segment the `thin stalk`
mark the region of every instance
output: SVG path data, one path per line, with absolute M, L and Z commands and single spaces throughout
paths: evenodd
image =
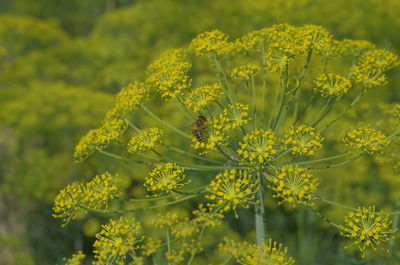
M 214 160 L 210 159 L 197 155 L 189 153 L 184 150 L 171 146 L 167 145 L 164 145 L 169 149 L 185 155 L 201 160 L 213 163 L 220 164 L 225 164 L 225 162 L 219 161 Z
M 166 126 L 175 132 L 186 138 L 190 139 L 193 138 L 189 135 L 185 133 L 179 129 L 175 127 L 169 123 L 165 121 L 160 118 L 155 114 L 148 109 L 148 108 L 143 105 L 141 105 L 141 108 L 150 116 L 154 119 Z
M 288 64 L 286 64 L 284 69 L 282 73 L 280 78 L 281 80 L 281 96 L 279 105 L 278 109 L 278 113 L 275 118 L 274 121 L 272 129 L 275 133 L 276 132 L 278 128 L 278 124 L 280 123 L 281 116 L 283 111 L 286 99 L 286 92 L 288 84 Z
M 261 116 L 261 121 L 265 121 L 264 120 L 265 115 L 264 110 L 266 91 L 266 76 L 265 72 L 266 66 L 265 49 L 265 46 L 263 42 L 262 49 L 262 73 L 261 71 L 262 77 L 262 99 Z
M 258 245 L 262 244 L 263 241 L 265 241 L 266 221 L 264 202 L 263 197 L 263 192 L 262 194 L 263 189 L 262 185 L 262 181 L 260 173 L 257 173 L 258 187 L 259 191 L 258 189 L 256 200 L 259 202 L 255 204 L 255 217 L 256 237 L 256 244 Z
M 327 129 L 331 126 L 339 119 L 351 109 L 361 98 L 367 91 L 367 88 L 364 88 L 350 104 L 339 114 L 332 120 L 323 127 L 318 130 L 318 133 L 322 132 Z
M 291 124 L 295 125 L 304 115 L 311 104 L 314 100 L 315 98 L 315 94 L 312 94 L 312 95 L 309 100 L 306 104 L 306 106 L 304 107 L 300 113 L 299 115 L 296 108 L 295 111 L 293 118 L 293 123 Z
M 141 160 L 135 160 L 129 159 L 125 157 L 114 154 L 103 150 L 98 149 L 99 152 L 110 157 L 120 160 L 128 162 L 132 162 L 135 163 L 148 165 L 153 166 L 157 164 Z
M 214 53 L 213 52 L 213 57 L 214 63 L 217 69 L 217 73 L 218 73 L 220 79 L 223 86 L 229 103 L 233 105 L 234 103 L 233 97 L 232 96 L 231 91 L 226 74 L 219 60 L 217 55 Z
M 346 165 L 352 162 L 362 156 L 363 153 L 359 153 L 359 154 L 348 160 L 341 163 L 330 165 L 318 167 L 312 167 L 307 169 L 310 169 L 314 170 L 317 169 L 325 169 L 341 167 Z
M 352 152 L 348 152 L 346 153 L 337 155 L 314 160 L 306 161 L 291 163 L 287 164 L 289 165 L 293 164 L 300 165 L 313 164 L 318 163 L 325 162 L 348 156 L 352 154 Z
M 324 117 L 328 114 L 331 109 L 334 102 L 334 98 L 333 97 L 329 97 L 329 98 L 318 116 L 318 117 L 313 120 L 310 125 L 312 127 L 314 127 L 320 123 Z
M 251 79 L 251 83 L 253 98 L 253 129 L 255 130 L 257 127 L 257 118 L 256 101 L 256 97 L 255 80 L 253 75 Z

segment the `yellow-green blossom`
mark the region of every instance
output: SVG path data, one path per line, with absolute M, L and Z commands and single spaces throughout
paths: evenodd
M 174 224 L 171 228 L 171 234 L 176 237 L 178 238 L 183 237 L 188 237 L 194 234 L 199 232 L 200 230 L 199 228 L 193 220 L 190 220 L 187 218 L 184 219 L 179 221 Z
M 187 184 L 188 181 L 184 182 L 186 178 L 183 168 L 174 163 L 165 163 L 158 166 L 152 170 L 146 178 L 144 184 L 147 190 L 153 193 L 154 196 L 158 196 L 164 193 L 168 193 Z
M 351 55 L 357 58 L 358 57 L 367 51 L 371 50 L 375 48 L 375 45 L 368 41 L 364 40 L 358 40 L 344 39 L 340 42 L 340 46 L 341 46 L 344 53 L 344 54 Z
M 388 51 L 381 49 L 373 49 L 366 52 L 361 56 L 357 62 L 357 65 L 363 68 L 373 69 L 381 71 L 386 71 L 390 69 L 399 65 L 399 59 L 397 55 Z
M 200 154 L 205 154 L 212 150 L 216 150 L 218 146 L 222 145 L 226 145 L 227 141 L 227 136 L 224 130 L 223 123 L 219 120 L 210 120 L 208 119 L 204 127 L 201 131 L 205 139 L 200 140 L 193 134 L 192 141 L 192 147 L 197 150 L 200 150 Z
M 164 69 L 175 65 L 183 62 L 187 62 L 187 54 L 186 56 L 187 51 L 185 49 L 179 48 L 177 49 L 170 49 L 164 52 L 155 60 L 147 67 L 147 73 L 150 74 L 156 73 Z
M 85 189 L 83 184 L 79 182 L 73 182 L 59 192 L 59 194 L 55 197 L 53 209 L 54 213 L 53 216 L 57 218 L 62 218 L 65 226 L 71 219 L 76 219 L 81 217 L 85 215 L 87 211 L 80 206 L 84 204 L 86 194 Z
M 225 131 L 231 130 L 244 125 L 247 124 L 250 119 L 249 114 L 249 106 L 244 104 L 239 103 L 235 103 L 234 105 L 229 104 L 225 109 L 224 107 L 223 113 L 219 115 L 219 118 L 217 122 L 219 122 L 222 129 Z
M 137 109 L 138 107 L 149 99 L 149 88 L 142 82 L 133 82 L 121 89 L 121 90 L 116 96 L 116 102 L 113 108 L 109 110 L 106 114 L 106 120 L 120 119 L 125 118 L 126 114 Z
M 151 149 L 158 145 L 162 143 L 163 132 L 164 131 L 158 128 L 148 128 L 141 131 L 137 134 L 133 136 L 130 140 L 128 144 L 128 151 L 132 153 L 140 152 Z
M 293 155 L 305 155 L 309 156 L 314 155 L 316 151 L 322 149 L 322 143 L 323 139 L 320 134 L 315 132 L 315 128 L 311 127 L 308 127 L 304 125 L 299 125 L 301 126 L 293 127 L 289 128 L 282 141 L 285 149 L 291 150 Z
M 291 265 L 295 263 L 295 260 L 291 257 L 287 255 L 287 247 L 283 247 L 283 245 L 271 240 L 273 239 L 268 239 L 268 241 L 264 241 L 259 245 L 249 245 L 245 255 L 240 256 L 237 260 L 240 264 L 245 265 Z
M 269 187 L 275 192 L 274 198 L 278 198 L 280 200 L 279 204 L 287 202 L 295 206 L 298 204 L 312 205 L 314 200 L 316 199 L 315 192 L 318 186 L 319 182 L 317 178 L 310 172 L 307 169 L 299 167 L 295 165 L 287 165 L 276 171 L 274 176 L 266 177 L 270 183 Z
M 232 44 L 228 42 L 228 35 L 218 30 L 212 30 L 214 31 L 205 32 L 200 34 L 193 39 L 189 45 L 189 49 L 193 51 L 196 55 L 201 56 L 206 55 L 210 53 L 220 54 L 224 54 L 228 52 L 232 49 Z
M 296 37 L 302 41 L 304 46 L 308 49 L 314 49 L 318 51 L 325 49 L 329 46 L 332 41 L 332 36 L 326 29 L 321 26 L 313 25 L 306 25 L 300 28 L 299 27 L 298 32 Z
M 86 256 L 82 251 L 78 251 L 78 252 L 72 255 L 73 256 L 67 259 L 65 258 L 62 260 L 65 262 L 64 265 L 80 265 Z
M 357 245 L 364 259 L 368 250 L 375 250 L 379 249 L 388 251 L 380 245 L 383 243 L 393 239 L 393 233 L 395 233 L 397 229 L 392 229 L 391 226 L 392 221 L 390 220 L 389 216 L 384 214 L 382 210 L 380 213 L 375 212 L 375 206 L 369 207 L 359 207 L 355 210 L 349 212 L 345 217 L 345 225 L 341 227 L 341 235 L 350 239 L 354 242 L 349 246 Z
M 111 120 L 105 120 L 100 128 L 90 130 L 86 135 L 82 137 L 78 143 L 75 148 L 74 157 L 80 162 L 82 161 L 92 154 L 95 150 L 102 150 L 108 147 L 112 143 L 118 140 L 120 136 L 127 128 L 125 121 L 118 119 L 113 119 Z
M 375 129 L 371 128 L 358 128 L 352 130 L 348 132 L 343 140 L 346 145 L 347 146 L 352 149 L 361 152 L 365 152 L 369 154 L 373 154 L 377 152 L 382 151 L 388 142 L 385 135 L 381 132 Z
M 352 84 L 351 84 L 350 80 L 337 74 L 329 73 L 331 74 L 322 74 L 315 79 L 314 82 L 315 85 L 314 90 L 317 91 L 324 97 L 334 96 L 337 97 L 348 92 L 348 91 L 351 87 Z
M 140 224 L 132 217 L 121 217 L 117 220 L 110 220 L 109 224 L 102 225 L 102 229 L 96 236 L 96 240 L 94 244 L 94 252 L 96 260 L 93 264 L 105 264 L 112 259 L 115 262 L 122 262 L 131 254 L 135 257 L 135 251 L 138 247 L 138 242 L 143 241 L 142 237 L 139 236 L 142 229 Z
M 233 69 L 231 73 L 231 77 L 236 80 L 249 80 L 261 72 L 261 67 L 255 64 L 245 64 L 247 65 L 242 65 Z
M 212 85 L 206 85 L 198 87 L 195 89 L 188 95 L 186 101 L 185 99 L 185 104 L 187 107 L 195 112 L 200 112 L 212 102 L 216 100 L 219 96 L 223 94 L 220 83 L 216 83 Z
M 207 208 L 202 204 L 200 204 L 198 208 L 199 209 L 194 210 L 192 214 L 196 217 L 193 220 L 196 225 L 199 226 L 214 227 L 218 226 L 222 224 L 222 220 L 224 216 L 222 213 L 218 212 L 214 212 L 213 213 L 212 208 Z
M 357 84 L 361 84 L 364 87 L 369 88 L 377 86 L 382 86 L 386 85 L 387 81 L 387 79 L 385 75 L 381 70 L 373 68 L 356 65 L 356 66 L 352 68 L 351 77 L 352 81 Z
M 177 63 L 167 66 L 152 74 L 146 80 L 147 84 L 153 88 L 155 88 L 162 98 L 169 99 L 175 98 L 183 95 L 183 92 L 188 89 L 191 85 L 191 79 L 188 73 L 191 67 L 191 63 L 187 62 L 177 62 Z
M 208 205 L 214 208 L 221 208 L 222 212 L 233 210 L 235 211 L 235 216 L 238 217 L 236 210 L 239 206 L 246 208 L 255 203 L 255 194 L 258 190 L 258 181 L 250 175 L 247 171 L 233 169 L 229 170 L 226 170 L 223 172 L 216 175 L 207 188 L 207 190 L 210 194 L 205 197 L 213 202 Z
M 236 151 L 241 158 L 243 163 L 249 163 L 254 165 L 259 164 L 263 164 L 267 162 L 273 160 L 278 151 L 278 147 L 277 146 L 279 142 L 278 139 L 271 130 L 263 130 L 259 129 L 251 132 L 245 135 L 242 140 L 239 144 L 240 149 Z
M 114 175 L 114 176 L 107 172 L 96 176 L 90 181 L 85 185 L 85 193 L 84 204 L 91 208 L 95 208 L 98 209 L 103 207 L 107 207 L 109 200 L 113 199 L 119 196 L 119 188 L 121 181 L 118 176 L 119 175 Z

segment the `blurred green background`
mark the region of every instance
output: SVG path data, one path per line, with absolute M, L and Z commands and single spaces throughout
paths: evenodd
M 77 249 L 84 249 L 89 253 L 97 223 L 95 218 L 73 222 L 64 228 L 51 215 L 52 201 L 59 190 L 76 179 L 86 179 L 105 169 L 118 168 L 119 172 L 130 172 L 128 166 L 117 163 L 107 163 L 106 159 L 96 155 L 81 165 L 74 163 L 72 155 L 75 142 L 89 129 L 97 126 L 113 101 L 113 95 L 128 82 L 142 78 L 147 64 L 165 49 L 179 47 L 201 32 L 213 29 L 220 29 L 234 38 L 252 30 L 270 26 L 276 23 L 289 23 L 294 25 L 315 24 L 324 26 L 338 39 L 347 38 L 368 40 L 380 47 L 396 52 L 400 51 L 400 0 L 254 0 L 250 1 L 230 0 L 58 0 L 1 0 L 0 5 L 0 264 L 61 264 L 63 256 L 68 256 Z M 399 70 L 390 73 L 388 86 L 379 91 L 379 96 L 390 102 L 398 101 L 400 95 L 397 88 L 400 83 Z

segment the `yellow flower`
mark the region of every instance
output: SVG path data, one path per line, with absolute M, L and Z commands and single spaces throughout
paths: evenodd
M 260 245 L 250 244 L 246 242 L 239 242 L 231 240 L 225 238 L 223 243 L 219 245 L 221 251 L 229 253 L 239 263 L 243 265 L 291 265 L 295 262 L 293 258 L 287 255 L 287 248 L 280 244 L 269 239 L 267 241 L 263 241 Z
M 257 52 L 261 51 L 264 42 L 267 37 L 264 33 L 263 35 L 263 30 L 257 30 L 248 33 L 242 36 L 235 40 L 234 45 L 235 50 L 238 52 L 253 52 L 253 51 Z
M 187 62 L 177 62 L 177 63 L 164 67 L 158 71 L 152 74 L 148 77 L 146 81 L 149 86 L 156 89 L 162 98 L 168 99 L 172 99 L 183 95 L 183 92 L 188 89 L 191 85 L 191 79 L 188 73 L 191 67 L 191 63 Z
M 154 196 L 158 196 L 164 193 L 168 193 L 176 189 L 185 185 L 190 182 L 183 182 L 186 178 L 183 168 L 174 163 L 167 163 L 165 164 L 159 165 L 150 172 L 148 177 L 146 177 L 144 184 L 147 190 L 152 192 Z
M 381 71 L 386 71 L 390 69 L 399 65 L 399 60 L 397 55 L 385 50 L 381 49 L 373 49 L 366 52 L 361 56 L 357 62 L 357 65 L 363 68 L 373 69 Z
M 143 255 L 148 256 L 150 256 L 154 254 L 161 245 L 161 240 L 152 238 L 153 237 L 147 237 L 144 242 L 144 243 L 141 248 L 143 251 Z
M 304 26 L 299 28 L 297 38 L 298 38 L 302 41 L 304 46 L 308 49 L 314 49 L 318 51 L 325 49 L 330 46 L 331 43 L 333 38 L 331 34 L 324 28 L 322 26 L 312 25 L 306 25 Z
M 76 144 L 74 155 L 78 162 L 82 162 L 96 150 L 102 150 L 108 147 L 112 143 L 118 140 L 121 134 L 127 129 L 127 125 L 123 120 L 119 119 L 114 119 L 112 120 L 105 120 L 100 128 L 90 130 L 86 135 L 82 137 L 77 145 Z
M 164 69 L 175 65 L 183 62 L 187 62 L 187 52 L 185 49 L 179 48 L 177 49 L 170 49 L 164 52 L 155 60 L 147 67 L 147 73 L 150 74 L 156 73 Z
M 255 203 L 255 194 L 258 190 L 257 186 L 258 180 L 254 179 L 252 175 L 242 170 L 230 169 L 232 170 L 226 170 L 223 172 L 216 175 L 207 188 L 207 190 L 210 194 L 205 197 L 214 202 L 208 205 L 213 208 L 217 208 L 221 207 L 221 211 L 224 212 L 231 210 L 234 210 L 236 218 L 238 216 L 236 210 L 239 206 L 246 208 Z
M 68 259 L 64 258 L 63 260 L 65 263 L 65 265 L 80 265 L 86 256 L 82 251 L 78 251 L 77 253 L 73 254 L 71 258 Z
M 275 172 L 275 176 L 271 176 L 267 177 L 267 178 L 270 183 L 269 187 L 275 192 L 274 198 L 280 199 L 280 204 L 286 202 L 295 205 L 299 204 L 312 205 L 315 198 L 316 200 L 315 192 L 317 188 L 319 183 L 317 178 L 310 172 L 307 169 L 299 167 L 295 165 L 288 165 L 283 167 Z
M 345 217 L 345 226 L 341 226 L 341 235 L 345 237 L 349 238 L 354 242 L 349 246 L 357 245 L 362 254 L 362 257 L 365 258 L 368 249 L 377 250 L 377 249 L 386 250 L 381 245 L 382 243 L 393 239 L 392 234 L 398 230 L 391 228 L 391 221 L 388 215 L 385 215 L 382 211 L 378 213 L 375 210 L 375 206 L 370 207 L 359 207 L 354 211 L 350 211 Z
M 85 189 L 83 184 L 79 182 L 73 182 L 59 192 L 59 193 L 55 198 L 53 209 L 54 213 L 53 216 L 57 218 L 62 218 L 65 226 L 71 219 L 76 219 L 85 215 L 87 211 L 80 207 L 84 203 L 86 192 L 85 194 Z
M 216 150 L 219 145 L 226 145 L 227 141 L 227 136 L 224 130 L 223 123 L 219 120 L 210 120 L 208 119 L 204 127 L 201 131 L 205 139 L 200 140 L 193 134 L 192 141 L 192 147 L 197 150 L 201 150 L 200 154 L 205 154 L 212 150 Z
M 196 55 L 201 56 L 206 55 L 210 53 L 220 54 L 224 54 L 228 52 L 233 48 L 232 44 L 228 42 L 228 35 L 218 30 L 212 30 L 214 31 L 205 32 L 200 34 L 193 39 L 189 45 L 189 49 L 193 51 Z
M 358 40 L 344 39 L 340 42 L 340 46 L 341 46 L 344 53 L 344 54 L 351 55 L 357 58 L 358 57 L 367 51 L 371 50 L 375 48 L 375 45 L 365 40 Z
M 177 216 L 176 212 L 165 212 L 167 213 L 162 213 L 158 214 L 158 216 L 156 220 L 154 220 L 153 224 L 155 227 L 162 228 L 167 228 L 169 229 L 178 222 L 178 214 Z
M 375 129 L 371 128 L 357 128 L 359 129 L 354 129 L 347 133 L 346 137 L 343 140 L 346 145 L 350 148 L 357 151 L 364 152 L 369 154 L 373 154 L 384 149 L 388 142 L 385 135 L 379 131 Z
M 247 65 L 242 65 L 233 69 L 231 73 L 231 77 L 236 80 L 249 80 L 261 72 L 261 67 L 257 65 L 253 64 L 245 64 Z
M 248 111 L 249 111 L 249 106 L 244 104 L 239 103 L 235 103 L 234 105 L 229 104 L 225 109 L 224 107 L 223 113 L 219 115 L 219 120 L 218 118 L 217 123 L 220 123 L 222 130 L 226 131 L 231 130 L 244 125 L 247 124 L 250 119 Z
M 102 230 L 96 235 L 96 240 L 94 244 L 94 252 L 96 260 L 93 264 L 104 264 L 111 260 L 115 262 L 123 262 L 129 254 L 135 255 L 135 251 L 138 247 L 137 243 L 143 240 L 139 235 L 142 229 L 140 224 L 132 217 L 121 217 L 117 220 L 112 220 L 107 224 L 102 226 Z
M 218 83 L 216 83 L 212 85 L 207 85 L 201 86 L 195 89 L 188 95 L 186 101 L 185 99 L 185 104 L 187 107 L 195 112 L 200 112 L 212 102 L 216 100 L 219 96 L 223 94 L 221 90 L 221 85 Z
M 315 151 L 322 149 L 322 143 L 323 139 L 320 134 L 315 132 L 315 128 L 311 127 L 306 127 L 305 125 L 301 125 L 297 127 L 291 127 L 288 131 L 284 137 L 282 141 L 285 149 L 290 149 L 293 155 L 305 155 L 309 156 L 314 155 Z
M 128 113 L 135 110 L 142 104 L 148 100 L 149 96 L 149 88 L 142 82 L 134 82 L 121 89 L 121 90 L 116 96 L 116 101 L 114 107 L 106 113 L 106 120 L 121 119 L 125 117 Z
M 317 86 L 313 89 L 321 94 L 321 96 L 326 97 L 333 96 L 337 97 L 348 92 L 348 91 L 351 87 L 351 81 L 346 78 L 336 74 L 331 73 L 329 74 L 323 74 L 319 75 L 315 81 L 314 79 L 314 84 Z
M 206 209 L 203 204 L 200 204 L 198 208 L 198 209 L 193 211 L 193 215 L 196 217 L 193 220 L 196 225 L 199 226 L 214 227 L 218 226 L 222 224 L 222 220 L 224 216 L 224 215 L 218 212 L 212 212 L 212 209 Z
M 128 144 L 128 151 L 132 153 L 140 152 L 154 148 L 157 145 L 161 144 L 162 142 L 163 131 L 161 129 L 157 128 L 148 128 L 143 130 L 138 134 L 133 136 L 130 140 Z
M 181 237 L 188 237 L 194 234 L 199 232 L 200 230 L 199 228 L 193 220 L 188 220 L 190 219 L 186 218 L 185 219 L 175 223 L 171 228 L 171 234 L 178 238 Z
M 241 156 L 243 164 L 249 163 L 253 165 L 263 165 L 267 162 L 273 160 L 278 151 L 277 149 L 278 139 L 271 130 L 263 130 L 259 129 L 251 132 L 245 135 L 242 140 L 239 144 L 240 149 L 236 151 L 240 157 Z
M 114 176 L 107 172 L 96 176 L 90 181 L 85 185 L 85 193 L 84 204 L 91 208 L 100 209 L 98 208 L 107 207 L 108 201 L 115 198 L 119 196 L 119 192 L 120 180 L 118 175 Z
M 384 86 L 387 82 L 386 76 L 385 76 L 381 70 L 373 68 L 359 66 L 357 65 L 353 67 L 351 74 L 351 78 L 353 82 L 357 84 L 361 84 L 364 87 L 369 88 L 377 86 Z

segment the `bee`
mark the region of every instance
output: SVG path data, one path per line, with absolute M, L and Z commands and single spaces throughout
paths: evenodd
M 197 140 L 199 142 L 204 142 L 207 134 L 207 130 L 206 126 L 207 118 L 201 115 L 200 115 L 194 123 L 193 125 L 192 132 L 194 136 Z

